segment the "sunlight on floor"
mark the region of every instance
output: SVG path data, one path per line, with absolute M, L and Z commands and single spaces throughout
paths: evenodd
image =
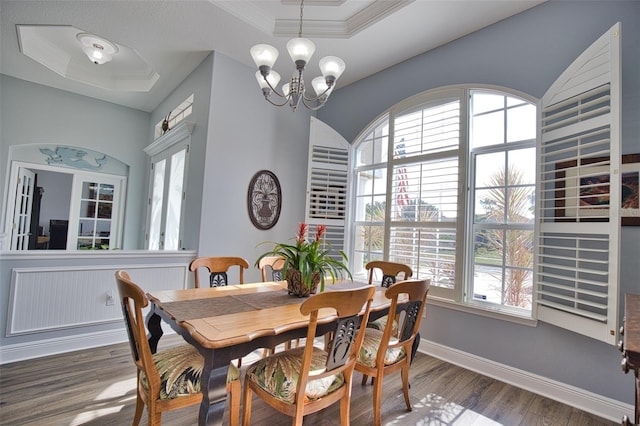
M 413 413 L 411 417 L 415 417 L 415 413 L 425 412 L 422 418 L 414 424 L 417 426 L 502 426 L 502 424 L 474 412 L 454 403 L 448 402 L 443 397 L 433 394 L 429 394 L 413 404 Z M 406 425 L 408 414 L 401 414 L 391 421 L 384 423 L 388 425 Z
M 76 416 L 68 426 L 78 426 L 114 413 L 120 412 L 126 404 L 131 404 L 135 405 L 136 391 L 136 377 L 114 383 L 98 394 L 87 410 Z

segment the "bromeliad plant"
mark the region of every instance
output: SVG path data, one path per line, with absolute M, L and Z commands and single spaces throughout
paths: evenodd
M 331 277 L 332 282 L 346 274 L 352 280 L 352 275 L 347 266 L 348 258 L 342 250 L 336 251 L 337 255 L 331 255 L 332 248 L 329 242 L 322 241 L 326 230 L 326 225 L 316 225 L 315 240 L 308 241 L 306 237 L 308 230 L 308 225 L 300 222 L 295 240 L 295 244 L 275 243 L 272 250 L 261 255 L 256 262 L 256 266 L 262 257 L 275 255 L 284 257 L 283 276 L 288 277 L 287 271 L 291 269 L 299 271 L 304 285 L 311 289 L 314 277 L 319 275 L 320 291 L 324 291 L 325 277 Z

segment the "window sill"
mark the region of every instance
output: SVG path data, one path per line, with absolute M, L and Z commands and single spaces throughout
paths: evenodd
M 488 307 L 482 307 L 475 305 L 465 304 L 447 299 L 436 297 L 427 297 L 427 305 L 431 305 L 460 311 L 472 314 L 500 320 L 512 322 L 532 327 L 537 327 L 537 319 L 503 311 L 496 309 L 492 309 Z

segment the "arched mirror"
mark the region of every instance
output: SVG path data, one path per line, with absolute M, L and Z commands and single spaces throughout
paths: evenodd
M 11 154 L 6 209 L 3 215 L 4 250 L 93 250 L 121 248 L 128 165 L 103 153 L 84 148 L 60 145 L 28 145 L 14 148 Z

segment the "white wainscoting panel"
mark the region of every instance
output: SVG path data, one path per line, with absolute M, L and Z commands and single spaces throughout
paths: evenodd
M 13 268 L 7 326 L 7 336 L 34 333 L 118 321 L 122 321 L 122 315 L 114 273 L 123 266 L 93 266 L 87 267 Z M 184 264 L 166 264 L 146 265 L 127 265 L 126 269 L 133 281 L 142 287 L 145 292 L 157 290 L 179 289 L 186 288 L 188 273 L 188 266 Z M 114 304 L 109 304 L 110 299 Z

